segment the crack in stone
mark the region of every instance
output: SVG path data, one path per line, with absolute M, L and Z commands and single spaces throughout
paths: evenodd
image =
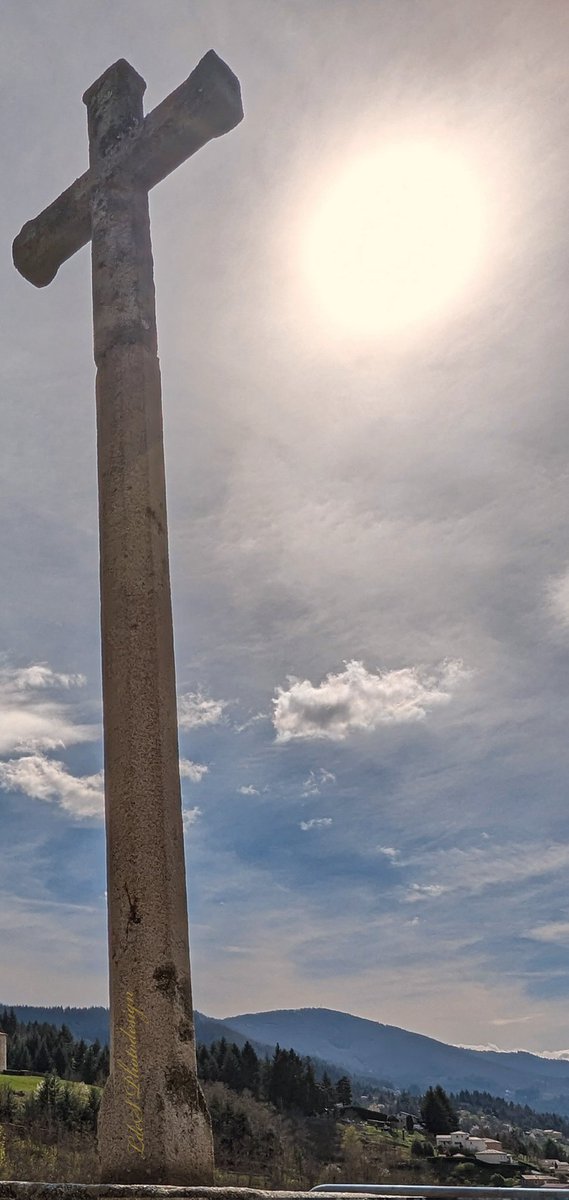
M 125 945 L 128 944 L 130 925 L 138 925 L 142 923 L 142 916 L 139 911 L 138 906 L 138 898 L 135 894 L 131 899 L 127 883 L 125 882 L 124 886 L 128 901 L 129 907 L 129 914 L 127 920 Z

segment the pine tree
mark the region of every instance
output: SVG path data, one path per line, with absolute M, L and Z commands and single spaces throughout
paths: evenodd
M 55 1049 L 53 1057 L 53 1063 L 56 1074 L 61 1078 L 66 1078 L 69 1064 L 67 1056 L 61 1044 L 58 1044 Z
M 249 1041 L 246 1041 L 241 1052 L 242 1080 L 243 1088 L 251 1092 L 254 1097 L 258 1099 L 260 1086 L 260 1080 L 259 1059 L 254 1049 Z
M 431 1087 L 426 1092 L 421 1103 L 421 1115 L 428 1132 L 434 1135 L 449 1133 L 456 1129 L 457 1117 L 449 1098 L 439 1084 L 435 1088 Z
M 352 1104 L 352 1089 L 350 1080 L 348 1076 L 343 1076 L 337 1081 L 336 1088 L 336 1092 L 337 1102 L 345 1106 Z
M 52 1071 L 53 1067 L 53 1061 L 44 1040 L 40 1040 L 36 1054 L 33 1057 L 33 1068 L 37 1073 L 42 1074 Z

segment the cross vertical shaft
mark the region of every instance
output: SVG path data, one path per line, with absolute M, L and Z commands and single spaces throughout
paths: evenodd
M 147 192 L 123 172 L 109 178 L 103 168 L 117 147 L 141 127 L 144 82 L 126 62 L 117 63 L 86 92 L 91 169 L 103 179 L 90 193 L 100 526 L 100 561 L 111 1014 L 111 1073 L 103 1097 L 99 1127 L 102 1179 L 111 1182 L 212 1183 L 213 1163 L 210 1123 L 197 1081 L 188 938 L 164 470 L 160 373 L 157 349 L 153 272 Z
M 103 1182 L 193 1185 L 213 1182 L 211 1126 L 197 1078 L 189 956 L 166 511 L 160 373 L 158 360 L 148 191 L 206 143 L 234 129 L 243 118 L 239 80 L 211 49 L 184 82 L 150 113 L 143 117 L 144 81 L 124 59 L 114 64 L 84 94 L 88 115 L 90 168 L 34 219 L 25 223 L 13 244 L 14 263 L 25 279 L 42 288 L 51 282 L 62 263 L 91 239 L 99 485 L 101 606 L 111 1017 L 111 1071 L 103 1096 L 98 1128 Z

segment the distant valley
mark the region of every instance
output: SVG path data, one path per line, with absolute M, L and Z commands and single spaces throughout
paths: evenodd
M 431 1084 L 440 1083 L 447 1091 L 474 1090 L 487 1091 L 530 1106 L 539 1111 L 553 1111 L 569 1116 L 569 1062 L 544 1058 L 524 1052 L 504 1052 L 472 1050 L 446 1044 L 420 1034 L 328 1009 L 306 1008 L 235 1015 L 221 1020 L 196 1012 L 196 1032 L 198 1041 L 208 1044 L 223 1037 L 240 1045 L 249 1039 L 259 1053 L 271 1053 L 276 1043 L 321 1061 L 372 1085 L 382 1083 L 398 1088 L 416 1087 L 422 1092 Z M 12 1006 L 20 1020 L 67 1024 L 76 1037 L 105 1042 L 108 1036 L 108 1012 L 103 1007 L 85 1008 Z

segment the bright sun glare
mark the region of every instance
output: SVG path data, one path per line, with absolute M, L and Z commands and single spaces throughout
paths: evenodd
M 301 258 L 310 289 L 321 315 L 340 332 L 367 337 L 397 332 L 438 320 L 464 297 L 480 266 L 484 239 L 484 207 L 480 181 L 459 150 L 430 143 L 405 142 L 383 146 L 374 153 L 357 158 L 328 185 L 318 201 L 304 233 Z

